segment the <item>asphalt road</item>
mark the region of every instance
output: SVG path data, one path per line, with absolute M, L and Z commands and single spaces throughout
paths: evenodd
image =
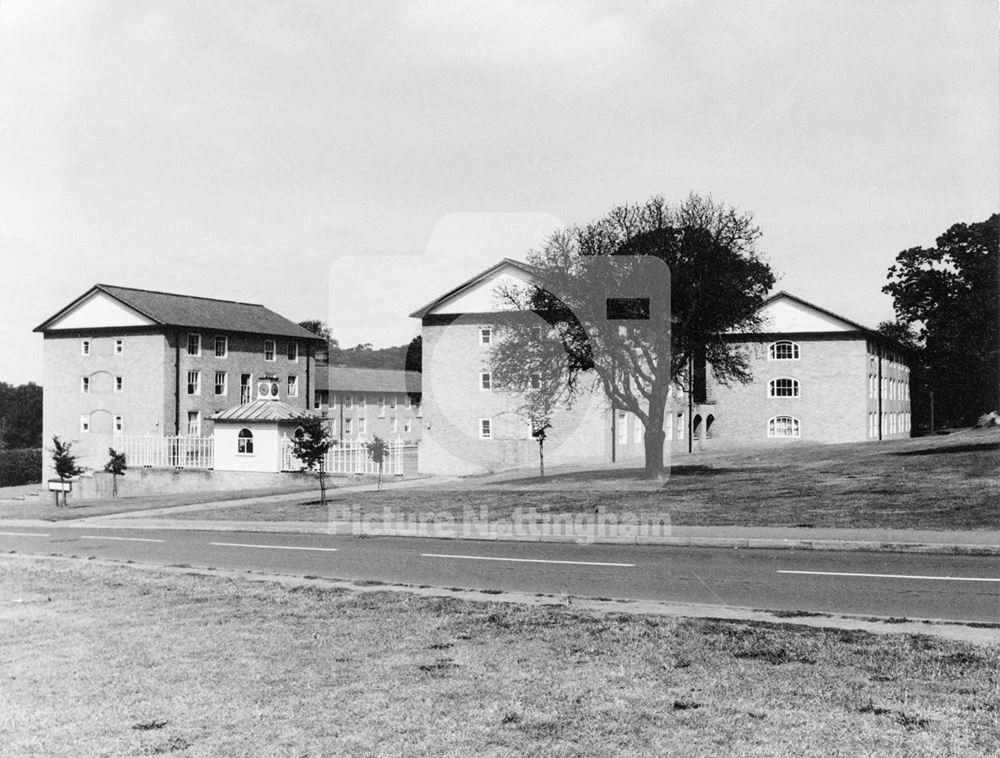
M 899 553 L 838 552 L 542 543 L 488 542 L 458 540 L 219 532 L 66 528 L 55 525 L 42 529 L 0 529 L 0 551 L 106 558 L 165 565 L 182 565 L 436 586 L 723 605 L 770 610 L 819 612 L 1000 623 L 1000 558 Z

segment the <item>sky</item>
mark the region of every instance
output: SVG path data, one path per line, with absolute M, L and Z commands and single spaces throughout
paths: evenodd
M 928 244 L 954 223 L 981 221 L 1000 208 L 1000 155 L 997 11 L 995 0 L 769 1 L 556 2 L 533 0 L 485 3 L 445 0 L 357 3 L 305 0 L 223 3 L 110 0 L 1 0 L 0 5 L 0 259 L 2 263 L 0 382 L 41 381 L 41 336 L 31 329 L 98 282 L 265 304 L 290 319 L 324 318 L 341 344 L 403 344 L 420 330 L 408 313 L 504 257 L 521 258 L 560 225 L 592 221 L 617 204 L 643 201 L 655 193 L 677 202 L 694 191 L 754 214 L 763 233 L 760 248 L 780 276 L 778 287 L 870 326 L 892 316 L 891 301 L 879 291 L 897 252 Z

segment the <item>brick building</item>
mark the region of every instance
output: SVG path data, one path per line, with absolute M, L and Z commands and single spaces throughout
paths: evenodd
M 712 445 L 778 445 L 802 441 L 841 442 L 908 436 L 909 430 L 909 371 L 904 350 L 871 329 L 781 291 L 762 304 L 763 332 L 756 334 L 732 334 L 729 339 L 744 344 L 751 356 L 752 383 L 727 387 L 715 384 L 707 367 L 696 367 L 691 398 L 685 391 L 686 378 L 671 388 L 664 425 L 667 453 Z M 420 453 L 420 470 L 430 473 L 468 474 L 534 464 L 538 453 L 517 397 L 493 389 L 488 357 L 495 327 L 510 313 L 497 302 L 497 289 L 532 282 L 532 268 L 507 258 L 411 314 L 422 322 L 424 430 Z M 633 414 L 613 407 L 596 387 L 571 407 L 556 411 L 546 444 L 546 460 L 554 464 L 643 460 L 643 426 Z
M 421 439 L 422 412 L 421 397 L 421 373 L 412 371 L 331 366 L 320 367 L 314 397 L 314 409 L 319 411 L 330 421 L 331 434 L 340 441 L 370 440 L 377 436 L 383 440 L 415 443 Z
M 44 409 L 43 431 L 46 442 L 54 436 L 77 441 L 75 449 L 83 466 L 100 467 L 116 435 L 172 435 L 211 436 L 213 414 L 257 399 L 263 391 L 305 411 L 314 389 L 317 347 L 323 342 L 313 334 L 261 305 L 97 284 L 36 328 L 43 336 Z

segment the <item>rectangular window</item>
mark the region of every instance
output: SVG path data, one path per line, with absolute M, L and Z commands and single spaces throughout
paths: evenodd
M 395 395 L 389 395 L 388 405 L 389 409 L 394 411 L 397 407 L 397 399 Z
M 81 377 L 81 393 L 89 393 L 90 389 L 90 377 Z
M 115 379 L 115 392 L 123 392 L 123 377 L 117 376 Z
M 404 433 L 407 434 L 411 433 L 412 429 L 412 421 L 409 417 L 404 420 Z
M 116 433 L 123 433 L 123 418 L 120 414 L 114 417 L 114 427 Z
M 479 439 L 492 439 L 492 428 L 491 419 L 480 419 L 479 424 Z
M 116 339 L 114 345 L 114 353 L 117 355 L 122 355 L 124 351 L 123 339 Z
M 343 426 L 343 433 L 348 436 L 352 434 L 353 424 L 353 419 L 349 417 L 344 419 Z
M 380 419 L 385 417 L 385 396 L 378 396 L 377 404 L 378 410 L 378 415 Z
M 349 409 L 353 408 L 353 396 L 349 394 L 344 396 L 343 402 L 343 406 L 345 409 Z
M 241 374 L 240 387 L 240 404 L 246 404 L 251 401 L 252 391 L 252 374 Z
M 81 354 L 88 357 L 91 353 L 91 340 L 82 340 L 81 345 Z
M 215 380 L 214 385 L 215 395 L 222 396 L 227 394 L 227 372 L 215 372 Z
M 358 435 L 365 435 L 367 431 L 366 417 L 360 417 L 358 420 Z
M 194 333 L 189 333 L 187 336 L 187 349 L 186 351 L 189 356 L 199 356 L 201 349 L 201 339 L 200 334 Z
M 228 338 L 225 336 L 216 336 L 214 342 L 214 347 L 215 357 L 220 358 L 227 358 L 228 354 Z
M 366 399 L 365 395 L 359 395 L 356 399 L 359 408 L 364 408 L 366 405 Z
M 396 416 L 392 416 L 389 421 L 391 431 L 394 435 L 398 433 L 398 421 Z
M 201 429 L 201 415 L 199 411 L 189 411 L 187 415 L 187 434 L 190 436 L 199 436 Z
M 676 440 L 683 440 L 685 435 L 685 429 L 684 414 L 677 414 L 677 429 Z
M 297 397 L 298 393 L 298 389 L 297 376 L 289 375 L 287 380 L 287 397 Z
M 187 374 L 187 395 L 200 395 L 200 371 L 189 371 Z
M 638 417 L 633 416 L 633 444 L 639 444 L 643 442 L 643 426 Z
M 416 400 L 414 403 L 414 407 L 415 415 L 418 419 L 422 417 L 422 406 L 420 400 Z
M 481 327 L 479 331 L 479 337 L 480 345 L 488 345 L 492 343 L 492 327 Z
M 289 361 L 293 362 L 297 362 L 299 350 L 298 349 L 298 344 L 295 342 L 289 342 L 287 346 L 287 357 Z
M 488 372 L 480 372 L 480 389 L 484 391 L 492 391 L 492 385 L 491 374 Z
M 89 432 L 90 424 L 90 419 L 89 415 L 80 415 L 80 432 L 85 433 Z
M 627 427 L 627 416 L 625 412 L 618 412 L 616 415 L 616 420 L 617 442 L 620 444 L 624 444 L 628 442 Z
M 412 402 L 411 398 L 409 394 L 405 394 L 407 395 L 404 395 L 404 406 L 406 409 L 410 409 L 411 407 Z
M 275 361 L 275 340 L 264 340 L 264 357 L 266 361 Z

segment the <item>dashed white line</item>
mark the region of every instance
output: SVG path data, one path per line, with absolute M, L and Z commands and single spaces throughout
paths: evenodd
M 869 578 L 902 579 L 945 581 L 990 582 L 1000 582 L 1000 578 L 986 577 L 936 576 L 891 574 L 811 571 L 800 570 L 778 570 L 777 573 L 782 574 L 850 577 Z
M 144 538 L 125 537 L 86 535 L 80 535 L 80 538 L 85 539 L 107 540 L 126 541 L 151 542 L 154 543 L 161 543 L 165 540 L 160 539 Z
M 554 560 L 501 557 L 467 555 L 445 554 L 421 554 L 421 557 L 492 561 L 526 563 L 556 564 L 567 565 L 597 566 L 616 567 L 633 567 L 636 565 L 631 563 L 592 562 L 584 561 Z
M 269 549 L 294 550 L 330 552 L 339 551 L 335 548 L 329 548 L 298 546 L 268 545 L 259 544 L 239 543 L 211 542 L 210 545 L 217 546 Z
M 32 533 L 5 532 L 0 532 L 0 536 L 6 536 L 29 537 L 41 537 L 46 538 L 51 536 L 50 534 Z

